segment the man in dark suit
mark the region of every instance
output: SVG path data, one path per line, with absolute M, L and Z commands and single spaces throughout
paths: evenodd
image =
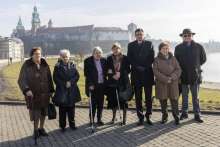
M 104 101 L 104 97 L 105 85 L 107 73 L 107 68 L 106 59 L 102 57 L 102 49 L 99 47 L 95 47 L 93 51 L 93 55 L 85 59 L 84 63 L 84 67 L 85 83 L 86 95 L 89 96 L 90 96 L 89 92 L 91 92 L 92 106 L 92 115 L 93 119 L 90 114 L 90 124 L 92 122 L 91 118 L 92 119 L 94 123 L 94 119 L 96 111 L 97 109 L 97 124 L 100 125 L 104 125 L 104 124 L 101 119 L 102 117 L 102 113 Z
M 136 105 L 137 115 L 139 119 L 138 125 L 143 125 L 144 119 L 143 109 L 142 104 L 142 92 L 144 87 L 145 99 L 145 103 L 147 110 L 145 116 L 148 124 L 152 126 L 152 122 L 150 118 L 150 117 L 152 113 L 152 87 L 154 83 L 154 77 L 152 68 L 152 64 L 154 60 L 154 52 L 152 42 L 144 40 L 144 33 L 143 29 L 138 28 L 135 32 L 136 40 L 128 44 L 128 51 L 127 55 L 130 63 L 131 65 L 131 81 L 134 88 Z

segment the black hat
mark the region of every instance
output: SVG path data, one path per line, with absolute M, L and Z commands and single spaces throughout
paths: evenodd
M 184 29 L 182 33 L 180 34 L 181 38 L 184 34 L 190 34 L 195 35 L 197 33 L 192 32 L 191 29 L 187 28 L 185 29 Z

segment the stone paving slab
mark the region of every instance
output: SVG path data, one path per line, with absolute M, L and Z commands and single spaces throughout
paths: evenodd
M 73 131 L 68 128 L 66 132 L 62 133 L 58 127 L 58 120 L 47 120 L 45 127 L 49 134 L 49 137 L 40 138 L 38 141 L 38 146 L 43 147 L 135 147 L 139 146 L 144 147 L 211 147 L 220 147 L 220 116 L 214 115 L 204 115 L 203 118 L 205 122 L 203 124 L 199 124 L 193 121 L 193 115 L 190 115 L 190 118 L 181 122 L 181 125 L 175 127 L 172 116 L 170 113 L 168 124 L 160 125 L 161 114 L 158 112 L 154 112 L 152 118 L 154 122 L 153 126 L 146 125 L 137 127 L 136 123 L 137 119 L 135 111 L 128 111 L 128 122 L 126 126 L 119 126 L 118 124 L 112 125 L 108 124 L 111 119 L 111 111 L 105 109 L 103 116 L 103 121 L 107 124 L 97 128 L 97 131 L 93 134 L 91 134 L 91 130 L 88 124 L 88 109 L 82 108 L 76 108 L 76 123 L 78 127 L 77 131 Z M 33 147 L 34 144 L 32 136 L 33 130 L 33 124 L 29 121 L 28 112 L 25 106 L 0 105 L 0 147 Z

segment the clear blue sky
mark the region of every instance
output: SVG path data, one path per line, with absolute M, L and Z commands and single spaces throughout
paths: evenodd
M 30 29 L 31 18 L 31 14 L 33 10 L 33 6 L 36 4 L 41 17 L 42 24 L 46 24 L 50 18 L 53 20 L 54 26 L 70 26 L 94 24 L 97 26 L 118 26 L 125 29 L 130 22 L 134 22 L 140 27 L 144 28 L 145 32 L 149 33 L 153 38 L 180 41 L 178 34 L 186 27 L 189 27 L 198 34 L 194 37 L 199 41 L 217 40 L 220 41 L 220 0 L 6 0 L 1 0 L 0 11 L 0 36 L 10 36 L 12 29 L 16 26 L 19 16 L 21 17 L 26 29 Z

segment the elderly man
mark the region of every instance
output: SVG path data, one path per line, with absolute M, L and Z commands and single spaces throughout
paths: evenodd
M 97 125 L 102 126 L 100 125 L 104 125 L 104 124 L 101 119 L 102 118 L 102 114 L 104 99 L 105 84 L 106 80 L 107 72 L 107 68 L 106 59 L 102 57 L 102 49 L 99 47 L 95 47 L 93 50 L 92 56 L 89 57 L 85 59 L 84 64 L 84 69 L 86 93 L 87 96 L 90 96 L 91 93 L 92 113 L 92 117 L 91 119 L 91 114 L 89 115 L 90 117 L 90 123 L 91 125 L 93 121 L 94 123 L 94 119 L 96 111 L 97 109 Z
M 179 35 L 182 37 L 183 41 L 182 43 L 176 46 L 175 51 L 175 55 L 180 64 L 180 65 L 182 69 L 181 81 L 182 93 L 182 113 L 180 119 L 182 120 L 188 118 L 188 98 L 189 90 L 191 91 L 192 95 L 193 109 L 194 113 L 194 117 L 197 122 L 202 123 L 203 121 L 200 116 L 200 110 L 198 92 L 199 94 L 199 86 L 202 80 L 201 77 L 202 70 L 201 69 L 201 65 L 203 65 L 206 61 L 206 54 L 204 48 L 198 43 L 193 40 L 193 36 L 196 34 L 189 29 L 184 29 L 182 33 Z

